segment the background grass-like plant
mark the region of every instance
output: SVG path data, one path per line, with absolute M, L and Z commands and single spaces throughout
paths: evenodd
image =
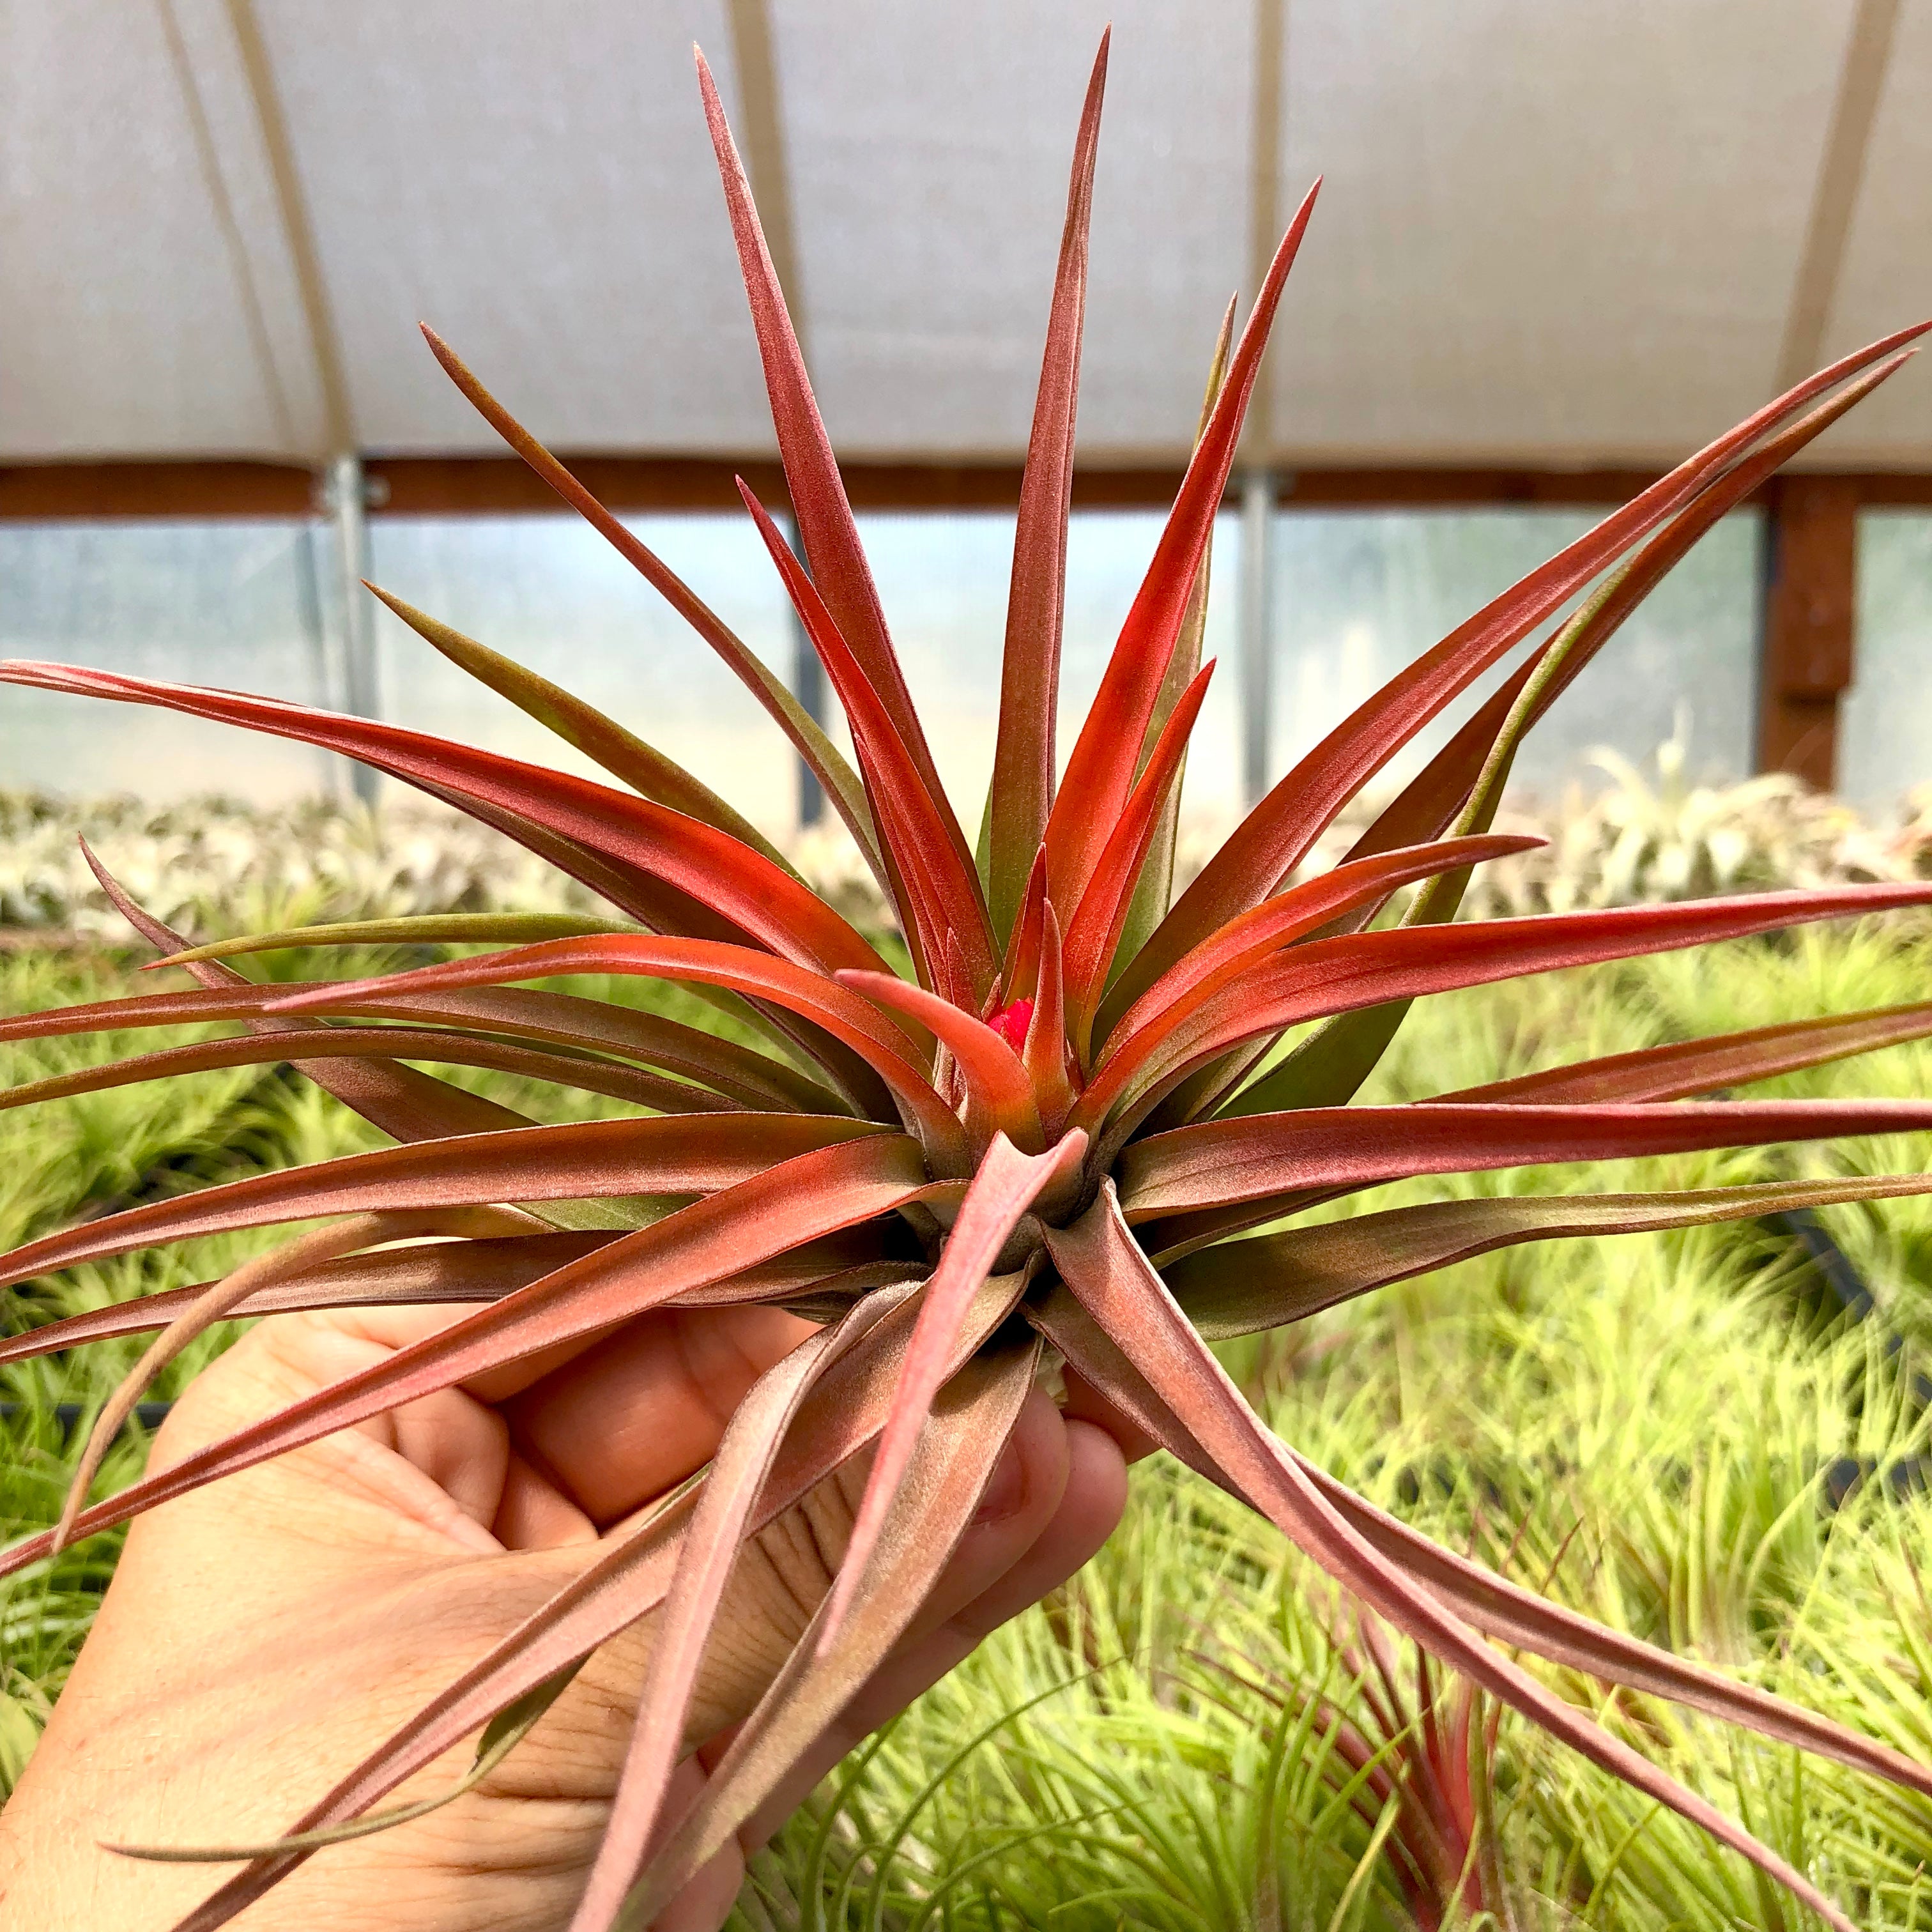
M 1387 1508 L 1594 1616 L 1780 1690 L 1922 1760 L 1932 1756 L 1932 1600 L 1920 1580 L 1932 1503 L 1869 1480 L 1834 1514 L 1820 1493 L 1834 1464 L 1888 1470 L 1927 1448 L 1912 1380 L 1932 1335 L 1924 1295 L 1932 1204 L 1922 1198 L 1820 1212 L 1877 1300 L 1876 1319 L 1831 1324 L 1804 1251 L 1786 1234 L 1752 1223 L 1501 1252 L 1226 1352 L 1276 1428 Z M 1160 1459 L 1138 1472 L 1125 1529 L 1066 1592 L 1006 1628 L 842 1772 L 758 1863 L 744 1926 L 890 1928 L 1370 1928 L 1418 1923 L 1417 1898 L 1402 1886 L 1404 1820 L 1370 1792 L 1336 1726 L 1366 1735 L 1391 1774 L 1415 1755 L 1419 1735 L 1376 1730 L 1354 1624 L 1296 1557 L 1240 1506 Z M 1924 927 L 1894 920 L 1526 980 L 1419 1005 L 1366 1098 L 1391 1100 L 1727 1027 L 1903 1001 L 1919 994 Z M 1698 1834 L 1504 1716 L 1493 1751 L 1494 1858 L 1463 1924 L 1795 1929 L 1803 1916 Z M 373 1145 L 372 1132 L 298 1078 L 245 1068 L 0 1114 L 0 1222 L 11 1240 L 132 1197 Z M 1862 1924 L 1932 1924 L 1932 1804 L 1660 1706 L 1552 1676 L 1786 1855 L 1816 1860 Z M 113 1557 L 102 1539 L 15 1579 L 0 1596 L 0 1778 L 16 1775 L 81 1639 Z M 84 1430 L 61 1426 L 56 1403 L 97 1406 L 140 1346 L 134 1341 L 0 1370 L 5 1446 L 0 1508 L 10 1538 L 53 1521 Z M 1534 1187 L 1704 1186 L 1815 1172 L 1932 1166 L 1924 1142 L 1866 1141 L 1532 1173 Z M 85 1269 L 15 1292 L 12 1326 L 221 1271 L 272 1239 L 262 1234 Z M 0 962 L 0 1003 L 19 1011 L 115 992 L 125 963 L 107 952 L 24 952 Z M 1932 1046 L 1911 1045 L 1766 1086 L 1795 1096 L 1932 1090 Z M 476 1070 L 461 1082 L 548 1119 L 621 1106 Z M 1336 1213 L 1514 1187 L 1508 1173 L 1411 1182 L 1361 1195 Z M 18 1082 L 126 1048 L 100 1037 L 16 1048 L 4 1076 Z M 728 1026 L 692 995 L 634 980 L 593 989 Z M 1417 1714 L 1412 1654 L 1391 1639 L 1407 1720 Z M 164 1394 L 234 1331 L 229 1327 L 170 1370 Z M 110 1480 L 136 1474 L 145 1443 L 130 1432 Z

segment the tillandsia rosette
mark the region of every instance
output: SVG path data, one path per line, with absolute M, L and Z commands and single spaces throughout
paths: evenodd
M 1460 1676 L 1755 1862 L 1827 1921 L 1850 1922 L 1803 1874 L 1514 1660 L 1522 1652 L 1932 1793 L 1932 1772 L 1885 1745 L 1586 1619 L 1436 1544 L 1370 1504 L 1258 1418 L 1209 1345 L 1300 1320 L 1350 1298 L 1503 1246 L 1932 1191 L 1932 1176 L 1838 1178 L 1691 1192 L 1460 1198 L 1311 1223 L 1304 1210 L 1402 1178 L 1932 1128 L 1932 1102 L 1706 1100 L 1699 1096 L 1932 1032 L 1932 1004 L 1782 1024 L 1563 1066 L 1401 1106 L 1350 1104 L 1416 998 L 1532 974 L 1932 901 L 1922 881 L 1472 922 L 1454 922 L 1472 868 L 1538 842 L 1490 829 L 1520 740 L 1643 597 L 1726 512 L 1894 372 L 1920 331 L 1878 341 L 1798 385 L 1602 521 L 1420 657 L 1335 728 L 1240 825 L 1171 904 L 1177 793 L 1211 669 L 1199 663 L 1212 525 L 1312 193 L 1295 215 L 1238 338 L 1223 326 L 1192 459 L 1090 708 L 1057 783 L 1054 734 L 1088 228 L 1106 50 L 1093 74 L 1076 148 L 1018 518 L 994 775 L 976 842 L 952 812 L 910 698 L 710 76 L 700 74 L 804 556 L 745 498 L 848 722 L 848 764 L 773 673 L 429 334 L 448 374 L 530 467 L 587 519 L 730 664 L 815 776 L 896 913 L 910 971 L 813 893 L 746 818 L 687 771 L 583 702 L 384 592 L 376 592 L 430 646 L 554 730 L 610 774 L 612 784 L 369 719 L 63 666 L 13 663 L 0 677 L 158 706 L 338 752 L 461 809 L 578 880 L 613 909 L 609 919 L 424 917 L 279 932 L 192 950 L 122 892 L 116 903 L 197 982 L 6 1022 L 10 1040 L 227 1021 L 242 1030 L 15 1089 L 10 1105 L 218 1066 L 288 1061 L 398 1143 L 376 1151 L 215 1185 L 37 1239 L 4 1258 L 4 1281 L 218 1232 L 302 1220 L 324 1226 L 226 1280 L 54 1322 L 6 1346 L 14 1358 L 143 1329 L 161 1336 L 102 1420 L 64 1520 L 6 1552 L 1 1571 L 272 1456 L 515 1359 L 592 1335 L 653 1308 L 772 1304 L 817 1320 L 812 1336 L 752 1389 L 702 1480 L 607 1540 L 572 1582 L 183 1922 L 222 1924 L 386 1794 L 460 1740 L 483 1732 L 491 1750 L 616 1632 L 658 1620 L 626 1773 L 577 1923 L 580 1931 L 648 1922 L 776 1786 L 913 1616 L 963 1529 L 1023 1397 L 1056 1360 L 1208 1480 L 1260 1511 L 1372 1612 Z M 367 1370 L 104 1499 L 86 1502 L 99 1448 L 160 1363 L 218 1317 L 272 1310 L 442 1299 L 475 1312 Z M 836 1580 L 784 1666 L 698 1796 L 674 1803 L 671 1774 L 734 1550 L 834 1471 L 871 1459 Z M 259 985 L 228 956 L 350 940 L 487 942 L 497 949 L 375 979 Z M 1521 663 L 1371 821 L 1340 864 L 1286 883 L 1344 809 L 1454 702 L 1526 643 Z M 417 1063 L 506 1070 L 634 1104 L 625 1118 L 544 1125 L 433 1076 Z M 742 1040 L 541 983 L 568 975 L 640 975 L 705 989 L 740 1014 Z

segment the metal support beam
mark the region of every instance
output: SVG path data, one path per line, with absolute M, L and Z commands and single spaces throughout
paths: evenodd
M 1828 130 L 1780 352 L 1778 386 L 1792 387 L 1820 364 L 1892 51 L 1900 0 L 1858 0 L 1846 41 L 1831 123 Z
M 795 610 L 790 610 L 792 693 L 809 716 L 823 728 L 827 723 L 827 698 L 824 668 L 803 624 Z M 824 818 L 826 801 L 823 787 L 802 758 L 796 760 L 798 824 L 801 830 L 818 825 Z M 778 520 L 788 544 L 796 554 L 799 548 L 796 522 L 787 515 Z
M 1759 693 L 1758 768 L 1794 772 L 1820 790 L 1835 784 L 1839 700 L 1852 682 L 1855 655 L 1856 563 L 1858 491 L 1844 479 L 1798 476 L 1778 479 L 1772 491 L 1767 529 Z
M 1250 808 L 1264 796 L 1271 782 L 1273 534 L 1277 498 L 1277 478 L 1271 471 L 1260 468 L 1245 473 L 1241 486 L 1241 536 L 1238 634 L 1244 800 Z
M 802 298 L 770 0 L 728 0 L 726 10 L 740 97 L 742 152 L 770 258 L 803 353 L 808 331 Z M 822 725 L 825 723 L 826 696 L 822 668 L 801 622 L 793 615 L 792 679 L 794 694 L 808 714 Z M 797 764 L 797 820 L 802 830 L 821 822 L 826 803 L 821 786 L 802 758 Z M 788 538 L 798 550 L 795 523 L 788 527 Z
M 369 571 L 367 515 L 368 488 L 360 456 L 350 452 L 333 458 L 326 472 L 324 497 L 334 526 L 339 586 L 340 702 L 347 712 L 374 720 L 382 714 L 369 595 L 362 582 Z M 351 766 L 354 794 L 364 805 L 374 806 L 380 793 L 380 774 L 358 761 Z

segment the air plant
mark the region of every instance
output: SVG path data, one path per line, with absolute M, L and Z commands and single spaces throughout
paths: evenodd
M 1774 1874 L 1829 1924 L 1849 1922 L 1802 1874 L 1513 1660 L 1526 1652 L 1728 1720 L 1931 1794 L 1932 1769 L 1793 1706 L 1600 1626 L 1440 1546 L 1370 1504 L 1274 1436 L 1237 1390 L 1210 1342 L 1289 1323 L 1383 1285 L 1509 1244 L 1932 1191 L 1918 1174 L 1681 1192 L 1460 1200 L 1296 1224 L 1316 1204 L 1402 1177 L 1932 1127 L 1932 1102 L 1697 1099 L 1762 1078 L 1932 1032 L 1932 1003 L 1763 1028 L 1561 1067 L 1420 1104 L 1349 1106 L 1411 1003 L 1434 992 L 1932 900 L 1919 881 L 1454 923 L 1472 868 L 1530 843 L 1490 830 L 1520 736 L 1724 512 L 1885 379 L 1922 330 L 1876 342 L 1794 388 L 1682 464 L 1429 650 L 1317 746 L 1170 904 L 1176 792 L 1210 666 L 1198 665 L 1210 529 L 1312 192 L 1294 218 L 1237 341 L 1226 322 L 1192 460 L 1094 700 L 1057 783 L 1054 745 L 1075 414 L 1104 41 L 1081 121 L 1017 524 L 995 766 L 977 856 L 939 784 L 710 74 L 700 79 L 770 392 L 803 562 L 748 490 L 746 502 L 849 722 L 856 770 L 776 676 L 429 333 L 430 346 L 464 394 L 732 666 L 805 759 L 895 908 L 910 976 L 805 884 L 724 800 L 612 720 L 385 592 L 382 600 L 432 646 L 552 728 L 618 783 L 592 782 L 397 727 L 260 698 L 15 662 L 0 678 L 159 706 L 341 752 L 460 808 L 564 870 L 618 915 L 428 918 L 280 932 L 194 950 L 119 893 L 116 902 L 199 988 L 38 1014 L 0 1026 L 0 1038 L 214 1021 L 239 1022 L 234 1036 L 157 1052 L 15 1090 L 10 1104 L 196 1070 L 287 1058 L 400 1144 L 139 1207 L 31 1242 L 0 1262 L 0 1282 L 217 1231 L 299 1220 L 326 1225 L 225 1281 L 50 1324 L 10 1347 L 17 1354 L 142 1328 L 163 1331 L 101 1422 L 97 1444 L 184 1340 L 220 1316 L 288 1308 L 428 1299 L 482 1304 L 446 1330 L 88 1505 L 85 1460 L 64 1519 L 5 1553 L 7 1573 L 167 1498 L 505 1362 L 664 1306 L 777 1304 L 824 1324 L 746 1397 L 704 1480 L 602 1547 L 576 1581 L 370 1756 L 293 1827 L 317 1835 L 361 1819 L 412 1772 L 491 1726 L 493 1750 L 615 1632 L 657 1617 L 656 1646 L 618 1796 L 577 1927 L 642 1924 L 774 1788 L 911 1617 L 970 1516 L 1024 1397 L 1051 1358 L 1187 1463 L 1250 1503 L 1376 1616 L 1480 1694 L 1522 1715 Z M 851 1458 L 870 1467 L 840 1570 L 788 1664 L 681 1814 L 670 1804 L 670 1776 L 730 1559 L 747 1538 Z M 1287 886 L 1298 864 L 1366 784 L 1515 646 L 1524 660 L 1358 838 L 1344 863 Z M 226 955 L 348 940 L 488 942 L 500 948 L 352 982 L 256 985 Z M 505 1068 L 634 1102 L 640 1112 L 596 1123 L 544 1126 L 438 1079 L 408 1061 Z M 584 974 L 640 975 L 705 988 L 753 1029 L 761 1048 L 532 982 Z M 265 1850 L 188 1919 L 200 1932 L 224 1923 L 314 1852 L 318 1837 Z
M 1342 1618 L 1328 1636 L 1347 1690 L 1339 1702 L 1321 1686 L 1296 1682 L 1262 1665 L 1198 1650 L 1189 1654 L 1208 1694 L 1255 1699 L 1277 1713 L 1282 1730 L 1307 1721 L 1328 1747 L 1324 1777 L 1386 1852 L 1390 1876 L 1416 1932 L 1441 1932 L 1446 1924 L 1510 1922 L 1496 1840 L 1496 1767 L 1500 1713 L 1466 1679 L 1448 1672 L 1438 1684 L 1425 1651 L 1413 1646 L 1413 1702 L 1402 1688 L 1402 1660 L 1382 1627 L 1357 1609 L 1352 1642 Z

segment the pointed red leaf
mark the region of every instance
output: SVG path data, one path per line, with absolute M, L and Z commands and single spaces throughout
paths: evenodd
M 1644 1157 L 1732 1146 L 1932 1130 L 1932 1102 L 1890 1100 L 1822 1100 L 1558 1106 L 1439 1103 L 1314 1109 L 1200 1123 L 1132 1144 L 1120 1158 L 1120 1190 L 1130 1219 L 1138 1221 L 1311 1188 L 1340 1191 L 1422 1174 L 1478 1172 L 1526 1165 Z
M 1084 1137 L 1076 1132 L 1042 1155 L 1023 1155 L 1003 1136 L 994 1138 L 969 1187 L 923 1294 L 920 1311 L 886 1426 L 854 1522 L 839 1576 L 821 1613 L 816 1642 L 818 1656 L 828 1654 L 838 1636 L 952 1358 L 961 1328 L 982 1284 L 992 1275 L 1016 1225 L 1042 1194 L 1077 1177 L 1087 1148 Z
M 242 1469 L 502 1365 L 597 1333 L 704 1285 L 740 1273 L 800 1243 L 886 1214 L 921 1192 L 926 1180 L 916 1148 L 904 1138 L 887 1136 L 817 1150 L 777 1163 L 617 1240 L 452 1325 L 203 1448 L 80 1514 L 74 1528 L 85 1536 Z M 50 1536 L 27 1538 L 0 1554 L 0 1576 L 10 1574 L 51 1552 Z M 693 1122 L 622 1124 L 673 1126 L 688 1135 Z
M 1083 1097 L 1076 1120 L 1090 1130 L 1127 1102 L 1129 1119 L 1191 1070 L 1245 1040 L 1275 1034 L 1304 1021 L 1458 988 L 1774 931 L 1817 920 L 1880 911 L 1932 902 L 1932 885 L 1915 882 L 1769 894 L 1445 926 L 1417 926 L 1310 943 L 1246 970 L 1226 968 L 1132 1036 L 1116 1036 Z M 1239 1095 L 1226 1112 L 1242 1111 Z
M 1672 471 L 1476 614 L 1364 703 L 1289 772 L 1220 849 L 1144 950 L 1132 989 L 1136 994 L 1208 933 L 1270 895 L 1306 854 L 1338 812 L 1387 761 L 1481 674 L 1637 542 L 1718 482 L 1753 444 L 1817 398 L 1890 357 L 1886 376 L 1899 365 L 1894 352 L 1932 327 L 1930 322 L 1899 332 L 1846 357 L 1797 386 Z
M 706 1470 L 659 1618 L 645 1684 L 601 1840 L 572 1922 L 573 1932 L 605 1932 L 639 1870 L 669 1792 L 714 1618 L 789 1426 L 830 1357 L 866 1330 L 884 1310 L 862 1305 L 838 1327 L 817 1331 L 760 1377 L 734 1410 Z
M 440 364 L 466 399 L 538 476 L 602 536 L 664 598 L 731 669 L 786 734 L 842 817 L 884 890 L 887 884 L 868 808 L 858 779 L 817 722 L 812 719 L 782 682 L 652 550 L 602 504 L 483 387 L 473 373 L 433 329 L 424 324 L 422 332 Z
M 1063 952 L 1058 917 L 1050 902 L 1042 902 L 1035 998 L 1021 1057 L 1046 1129 L 1055 1137 L 1060 1133 L 1076 1097 L 1068 1064 L 1069 1052 L 1064 988 Z
M 1430 1202 L 1227 1242 L 1161 1264 L 1161 1272 L 1195 1326 L 1210 1340 L 1283 1325 L 1365 1293 L 1508 1246 L 1552 1240 L 1660 1232 L 1853 1201 L 1897 1198 L 1932 1192 L 1932 1176 L 1895 1174 L 1650 1193 L 1486 1197 Z
M 609 973 L 694 981 L 768 1000 L 803 1016 L 862 1058 L 885 1082 L 910 1130 L 918 1134 L 943 1172 L 964 1173 L 964 1142 L 961 1125 L 910 1057 L 908 1038 L 872 1004 L 831 980 L 774 956 L 703 940 L 615 937 L 549 942 L 418 969 L 358 984 L 313 984 L 266 1004 L 270 1012 L 354 1012 L 364 997 L 428 993 L 582 973 Z
M 1111 29 L 1102 32 L 1079 124 L 1042 361 L 1018 510 L 1002 662 L 1001 693 L 994 760 L 988 796 L 988 897 L 996 943 L 1011 934 L 1048 822 L 1055 784 L 1055 739 L 1066 562 L 1094 180 Z
M 1764 1079 L 1932 1036 L 1932 1000 L 1887 1009 L 1784 1023 L 1706 1038 L 1676 1042 L 1562 1066 L 1444 1095 L 1442 1099 L 1470 1102 L 1662 1101 L 1686 1098 Z
M 1212 660 L 1198 672 L 1177 704 L 1100 854 L 1064 938 L 1065 994 L 1071 1038 L 1082 1064 L 1088 1060 L 1093 1015 L 1113 964 L 1132 898 L 1162 812 L 1176 783 L 1214 666 Z
M 1058 905 L 1077 905 L 1133 782 L 1146 729 L 1179 638 L 1198 569 L 1224 492 L 1261 358 L 1288 272 L 1312 213 L 1318 182 L 1299 208 L 1274 258 L 1144 579 L 1068 762 L 1045 837 L 1050 893 Z
M 740 479 L 740 492 L 781 574 L 801 622 L 830 677 L 851 728 L 885 849 L 906 886 L 910 902 L 901 906 L 909 938 L 916 934 L 921 956 L 935 962 L 949 939 L 964 946 L 976 996 L 984 997 L 995 970 L 994 952 L 977 874 L 963 846 L 944 794 L 930 790 L 886 710 L 870 686 L 818 592 L 754 496 Z
M 863 938 L 792 874 L 714 828 L 638 796 L 376 721 L 323 713 L 289 703 L 56 665 L 14 661 L 0 663 L 0 680 L 160 706 L 336 750 L 424 788 L 496 807 L 694 898 L 783 956 L 826 970 L 841 966 L 879 968 L 884 963 Z M 626 908 L 653 923 L 641 903 Z
M 931 794 L 943 802 L 944 793 L 892 644 L 828 437 L 820 417 L 791 321 L 760 227 L 749 186 L 708 67 L 700 52 L 696 60 L 704 106 L 716 152 L 760 355 L 779 452 L 802 544 L 818 590 Z M 955 822 L 951 830 L 959 862 L 971 870 L 971 853 Z
M 0 1256 L 0 1286 L 153 1244 L 292 1220 L 374 1211 L 603 1197 L 680 1196 L 727 1190 L 804 1153 L 861 1141 L 901 1150 L 910 1144 L 880 1126 L 832 1116 L 740 1114 L 616 1120 L 536 1126 L 389 1148 L 258 1174 L 137 1207 L 42 1237 Z
M 1055 1263 L 1071 1292 L 1117 1342 L 1126 1342 L 1134 1366 L 1236 1492 L 1378 1615 L 1448 1666 L 1622 1781 L 1698 1825 L 1720 1843 L 1743 1854 L 1840 1932 L 1856 1932 L 1849 1918 L 1788 1862 L 1487 1644 L 1444 1603 L 1375 1547 L 1312 1480 L 1300 1462 L 1259 1420 L 1136 1246 L 1106 1185 L 1100 1202 L 1072 1228 L 1046 1232 Z
M 1003 1132 L 1026 1151 L 1037 1151 L 1042 1143 L 1042 1126 L 1025 1066 L 1008 1042 L 990 1025 L 932 992 L 889 974 L 841 972 L 838 982 L 886 1008 L 903 1013 L 930 1030 L 950 1052 L 968 1092 L 968 1132 L 982 1144 Z
M 200 1042 L 88 1067 L 0 1090 L 0 1111 L 145 1082 L 221 1068 L 290 1062 L 299 1052 L 306 1065 L 331 1058 L 382 1057 L 482 1067 L 604 1095 L 667 1113 L 744 1112 L 742 1103 L 701 1088 L 608 1060 L 524 1047 L 458 1032 L 426 1029 L 368 1027 L 324 1029 L 303 1041 L 299 1048 L 285 1039 L 259 1034 Z
M 623 1924 L 647 1925 L 698 1870 L 758 1810 L 813 1748 L 910 1624 L 966 1531 L 1035 1378 L 1040 1353 L 1036 1344 L 988 1351 L 965 1363 L 939 1394 L 866 1574 L 853 1588 L 844 1641 L 833 1646 L 826 1636 L 834 1603 L 826 1599 L 779 1673 L 704 1783 L 700 1793 L 628 1900 Z M 848 1542 L 838 1578 L 851 1575 L 855 1550 Z
M 507 1706 L 656 1607 L 668 1586 L 676 1544 L 696 1501 L 688 1490 L 662 1509 L 613 1533 L 592 1556 L 589 1567 L 386 1740 L 291 1828 L 295 1834 L 327 1828 L 361 1815 L 406 1778 L 481 1728 Z M 873 1329 L 831 1364 L 802 1406 L 749 1526 L 755 1532 L 877 1438 L 885 1420 L 916 1306 L 904 1293 Z M 310 1856 L 304 1851 L 256 1862 L 224 1884 L 176 1932 L 214 1932 Z M 1020 1284 L 1016 1279 L 988 1284 L 962 1334 L 956 1370 L 963 1370 L 1010 1312 Z
M 1368 1502 L 1289 1447 L 1286 1450 L 1319 1492 L 1368 1541 L 1418 1580 L 1426 1582 L 1468 1623 L 1497 1640 L 1528 1649 L 1556 1664 L 1680 1704 L 1931 1796 L 1932 1772 L 1894 1750 L 1748 1684 L 1738 1682 L 1564 1608 L 1443 1547 Z M 1063 1287 L 1028 1306 L 1030 1318 L 1082 1377 L 1148 1435 L 1210 1481 L 1231 1489 L 1232 1483 L 1104 1330 Z
M 1416 880 L 1542 846 L 1546 840 L 1529 836 L 1492 834 L 1406 848 L 1352 860 L 1280 892 L 1230 922 L 1186 954 L 1123 1011 L 1118 983 L 1102 1006 L 1098 1036 L 1104 1042 L 1114 1032 L 1127 1039 L 1224 968 L 1246 966 L 1355 913 L 1383 905 L 1393 892 Z

